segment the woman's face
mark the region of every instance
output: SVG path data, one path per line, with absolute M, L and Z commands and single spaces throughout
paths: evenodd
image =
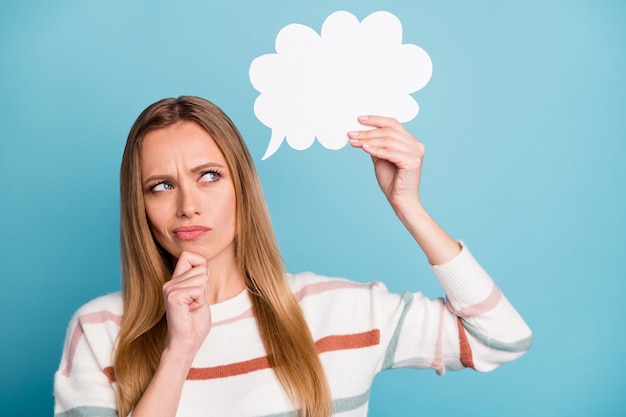
M 166 251 L 177 259 L 183 251 L 193 252 L 203 256 L 210 262 L 214 261 L 233 262 L 235 255 L 234 241 L 236 230 L 236 199 L 232 177 L 224 157 L 213 139 L 201 126 L 194 122 L 181 122 L 174 125 L 150 132 L 143 138 L 140 157 L 142 187 L 147 217 L 156 240 Z

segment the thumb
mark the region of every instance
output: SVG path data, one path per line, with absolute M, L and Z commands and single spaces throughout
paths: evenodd
M 192 269 L 193 267 L 207 264 L 207 260 L 202 256 L 198 254 L 190 252 L 182 252 L 177 262 L 176 266 L 172 275 L 174 276 L 178 276 Z

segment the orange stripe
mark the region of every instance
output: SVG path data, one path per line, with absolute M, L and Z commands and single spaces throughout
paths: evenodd
M 229 377 L 239 375 L 270 368 L 270 366 L 267 356 L 230 364 L 204 368 L 191 368 L 187 376 L 187 380 L 205 380 Z M 319 353 L 342 350 L 363 348 L 380 344 L 380 330 L 375 329 L 367 332 L 347 335 L 336 335 L 324 337 L 316 342 L 316 347 Z M 114 369 L 110 366 L 102 369 L 111 384 L 115 381 Z
M 459 336 L 460 356 L 460 360 L 463 366 L 474 369 L 473 356 L 472 350 L 468 340 L 465 332 L 465 328 L 463 327 L 461 319 L 457 317 L 457 321 Z
M 239 375 L 270 368 L 270 366 L 267 356 L 262 357 L 226 365 L 204 368 L 191 368 L 187 378 L 189 380 L 201 380 L 222 378 Z M 316 342 L 316 347 L 319 353 L 342 350 L 362 348 L 380 344 L 380 331 L 375 329 L 367 332 L 348 335 L 336 335 L 324 337 Z
M 346 335 L 339 335 L 329 336 L 321 339 L 316 342 L 316 347 L 319 353 L 339 350 L 354 349 L 362 348 L 377 345 L 380 343 L 380 330 L 375 329 L 370 331 L 356 334 Z
M 114 383 L 115 382 L 115 378 L 114 369 L 112 366 L 108 366 L 103 369 L 103 372 L 107 378 L 110 384 Z
M 191 368 L 187 376 L 187 380 L 202 380 L 222 378 L 244 374 L 260 370 L 269 368 L 270 366 L 267 356 L 241 362 L 213 367 L 201 368 Z

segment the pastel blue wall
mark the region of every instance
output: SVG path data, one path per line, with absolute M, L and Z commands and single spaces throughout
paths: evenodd
M 617 416 L 626 414 L 624 333 L 626 277 L 622 263 L 626 248 L 626 116 L 626 3 L 619 1 L 342 1 L 320 0 L 308 2 L 280 1 L 56 1 L 1 2 L 0 9 L 0 154 L 0 314 L 4 321 L 0 349 L 0 414 L 8 416 L 52 415 L 52 376 L 59 362 L 66 324 L 77 307 L 94 297 L 118 289 L 118 167 L 127 131 L 140 110 L 158 98 L 183 94 L 203 95 L 223 107 L 241 129 L 256 160 L 288 268 L 344 276 L 361 281 L 384 280 L 393 291 L 421 290 L 433 298 L 441 294 L 424 258 L 393 215 L 376 186 L 368 158 L 352 149 L 330 152 L 317 145 L 305 152 L 296 152 L 284 145 L 272 158 L 261 162 L 271 132 L 254 117 L 252 107 L 257 94 L 248 80 L 249 63 L 257 56 L 273 52 L 275 34 L 288 23 L 302 23 L 319 31 L 323 20 L 335 10 L 348 10 L 361 19 L 378 10 L 388 10 L 400 18 L 404 27 L 404 42 L 418 44 L 430 54 L 435 69 L 430 84 L 415 95 L 421 106 L 420 114 L 406 126 L 427 145 L 422 194 L 426 207 L 451 234 L 465 241 L 533 328 L 537 342 L 527 356 L 488 375 L 467 371 L 438 377 L 431 371 L 390 371 L 377 377 L 371 401 L 371 416 L 453 415 L 478 416 Z

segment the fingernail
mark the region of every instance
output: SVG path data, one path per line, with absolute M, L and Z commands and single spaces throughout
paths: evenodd
M 363 116 L 359 116 L 358 119 L 362 121 L 365 121 L 369 119 L 369 116 L 365 115 L 361 115 Z
M 352 131 L 348 133 L 349 137 L 354 138 L 358 137 L 360 133 L 359 131 Z

